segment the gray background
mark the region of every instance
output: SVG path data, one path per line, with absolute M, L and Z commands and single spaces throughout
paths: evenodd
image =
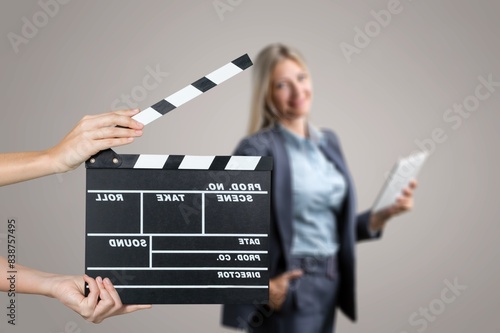
M 499 280 L 497 236 L 500 230 L 498 219 L 498 140 L 500 91 L 493 92 L 456 130 L 442 118 L 446 110 L 473 94 L 481 76 L 500 80 L 499 3 L 495 1 L 454 1 L 402 0 L 400 13 L 348 62 L 340 48 L 342 41 L 353 45 L 357 27 L 362 29 L 374 19 L 370 11 L 386 9 L 389 1 L 230 1 L 231 10 L 219 16 L 212 1 L 73 1 L 63 6 L 16 54 L 7 36 L 11 32 L 21 35 L 24 16 L 30 21 L 42 9 L 37 1 L 1 1 L 0 11 L 1 102 L 0 152 L 46 149 L 58 142 L 84 115 L 109 111 L 115 99 L 141 85 L 148 66 L 170 74 L 138 104 L 143 109 L 247 51 L 252 58 L 267 43 L 279 41 L 298 47 L 304 54 L 312 72 L 315 97 L 311 118 L 315 124 L 337 130 L 356 183 L 360 210 L 370 207 L 395 159 L 417 149 L 416 140 L 429 139 L 434 128 L 443 129 L 447 139 L 438 144 L 421 174 L 415 210 L 390 222 L 382 241 L 358 245 L 358 296 L 360 320 L 354 325 L 340 315 L 337 326 L 339 332 L 361 332 L 412 333 L 423 327 L 409 324 L 411 314 L 438 301 L 447 279 L 468 287 L 426 327 L 425 332 L 498 332 L 500 297 L 495 281 Z M 5 232 L 8 216 L 18 219 L 19 262 L 50 272 L 82 274 L 84 266 L 84 208 L 85 170 L 82 166 L 74 172 L 0 188 L 0 249 L 5 254 Z M 229 154 L 247 130 L 250 95 L 250 72 L 246 72 L 146 127 L 144 136 L 131 145 L 116 150 L 120 153 L 188 154 L 196 155 Z M 19 296 L 16 328 L 6 325 L 7 295 L 0 294 L 0 327 L 2 332 L 139 332 L 229 332 L 219 326 L 219 306 L 167 305 L 108 320 L 98 326 L 90 324 L 54 300 L 36 296 Z

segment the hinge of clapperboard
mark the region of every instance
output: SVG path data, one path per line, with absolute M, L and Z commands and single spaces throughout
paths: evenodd
M 176 108 L 200 95 L 253 65 L 252 61 L 247 54 L 245 54 L 185 87 L 139 113 L 132 118 L 145 125 L 150 123 Z M 118 168 L 123 164 L 131 164 L 135 162 L 134 155 L 120 155 L 116 153 L 111 149 L 107 149 L 100 152 L 90 158 L 86 163 L 86 168 Z M 127 161 L 129 158 L 134 160 Z

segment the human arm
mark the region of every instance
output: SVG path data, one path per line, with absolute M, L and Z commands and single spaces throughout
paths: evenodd
M 58 299 L 62 303 L 79 314 L 85 319 L 94 323 L 99 323 L 109 317 L 124 314 L 151 307 L 151 305 L 123 305 L 117 292 L 109 279 L 103 279 L 99 277 L 95 279 L 87 276 L 59 275 L 40 271 L 17 264 L 15 277 L 8 273 L 8 262 L 5 257 L 0 257 L 0 291 L 7 292 L 13 292 L 25 294 L 34 294 L 41 295 Z M 84 284 L 86 281 L 89 287 L 89 295 L 85 296 Z M 15 289 L 11 283 L 15 283 Z
M 142 135 L 143 125 L 131 118 L 140 111 L 136 110 L 122 110 L 96 115 L 86 116 L 55 146 L 46 150 L 29 152 L 9 153 L 0 154 L 0 186 L 6 185 L 58 173 L 66 172 L 74 169 L 93 155 L 102 150 L 130 143 L 137 137 Z
M 282 307 L 285 302 L 287 296 L 291 281 L 298 278 L 302 277 L 303 271 L 299 269 L 289 271 L 285 272 L 269 280 L 269 304 L 274 310 L 279 311 Z
M 413 193 L 417 186 L 416 180 L 411 180 L 406 188 L 403 189 L 400 195 L 392 206 L 386 208 L 376 212 L 369 210 L 358 215 L 356 219 L 356 239 L 359 241 L 367 239 L 379 238 L 385 226 L 390 219 L 395 216 L 412 209 L 414 204 L 413 197 Z M 337 152 L 344 161 L 344 157 L 339 140 L 335 133 L 329 130 L 324 130 L 323 132 L 326 136 L 331 148 Z
M 410 211 L 414 207 L 413 193 L 417 186 L 417 180 L 411 180 L 407 187 L 403 189 L 401 194 L 396 200 L 394 204 L 371 215 L 370 220 L 370 225 L 369 227 L 372 232 L 379 232 L 383 230 L 387 223 L 391 218 L 396 216 L 404 212 Z
M 132 119 L 140 110 L 135 110 L 123 110 L 85 117 L 54 147 L 43 151 L 0 154 L 0 186 L 28 180 L 47 175 L 73 170 L 86 160 L 101 150 L 133 142 L 134 137 L 141 136 L 143 125 Z M 88 277 L 51 274 L 39 271 L 20 265 L 16 265 L 15 286 L 15 293 L 37 294 L 55 298 L 81 315 L 88 320 L 94 322 L 100 322 L 107 317 L 130 312 L 149 307 L 132 305 L 123 306 L 119 296 L 109 280 L 95 279 Z M 11 292 L 8 270 L 8 261 L 0 256 L 0 291 Z M 84 281 L 88 283 L 90 294 L 86 298 L 84 294 Z
M 402 213 L 410 211 L 414 207 L 413 193 L 417 186 L 417 180 L 411 180 L 407 187 L 403 189 L 401 195 L 397 198 L 395 203 L 391 206 L 374 213 L 370 210 L 362 213 L 357 216 L 357 239 L 358 241 L 367 239 L 378 238 L 390 219 Z

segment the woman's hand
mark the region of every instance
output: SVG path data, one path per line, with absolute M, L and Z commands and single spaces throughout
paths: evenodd
M 72 170 L 91 157 L 100 151 L 113 147 L 131 143 L 135 137 L 141 136 L 144 125 L 131 118 L 133 116 L 139 112 L 139 109 L 121 110 L 102 114 L 86 116 L 82 118 L 76 126 L 63 138 L 59 144 L 47 151 L 54 167 L 54 173 L 64 172 Z
M 277 277 L 270 279 L 269 286 L 269 301 L 270 305 L 274 310 L 279 311 L 285 301 L 291 280 L 299 278 L 303 275 L 303 271 L 298 269 L 297 270 L 289 271 L 277 276 Z
M 113 147 L 130 143 L 137 137 L 142 135 L 144 125 L 131 118 L 140 111 L 136 110 L 123 110 L 85 117 L 54 147 L 43 151 L 8 153 L 0 154 L 0 186 L 6 185 L 72 170 L 76 168 L 82 163 L 100 151 Z
M 412 209 L 414 204 L 413 193 L 417 186 L 416 180 L 412 180 L 407 187 L 402 190 L 402 195 L 398 197 L 396 201 L 393 205 L 389 207 L 373 213 L 371 216 L 370 227 L 373 232 L 378 232 L 383 228 L 390 218 L 404 212 L 408 211 Z
M 52 285 L 52 296 L 56 298 L 62 303 L 79 314 L 88 321 L 95 323 L 99 323 L 109 317 L 128 313 L 143 309 L 151 308 L 151 305 L 123 305 L 119 296 L 116 290 L 108 278 L 103 279 L 99 277 L 94 279 L 86 275 L 82 276 L 59 276 L 53 277 L 54 281 Z M 87 282 L 89 289 L 89 295 L 85 298 L 84 282 Z

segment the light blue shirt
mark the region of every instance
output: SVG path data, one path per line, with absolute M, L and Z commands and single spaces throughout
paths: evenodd
M 337 232 L 337 214 L 339 213 L 346 195 L 347 185 L 343 176 L 336 168 L 324 155 L 319 146 L 325 144 L 325 139 L 322 133 L 309 124 L 309 138 L 302 138 L 282 126 L 279 126 L 290 161 L 293 199 L 293 223 L 294 237 L 292 243 L 292 256 L 326 256 L 335 254 L 339 248 Z

